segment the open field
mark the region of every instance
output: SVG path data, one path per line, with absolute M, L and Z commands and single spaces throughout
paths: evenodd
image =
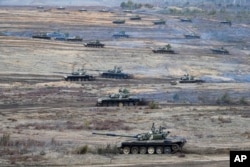
M 244 22 L 228 26 L 218 24 L 218 20 L 204 17 L 196 17 L 193 23 L 183 23 L 175 16 L 160 14 L 156 11 L 142 12 L 142 21 L 132 21 L 128 19 L 135 14 L 119 12 L 99 12 L 95 10 L 80 12 L 71 9 L 62 11 L 54 9 L 44 11 L 31 8 L 13 8 L 1 7 L 0 12 L 0 32 L 5 35 L 0 36 L 0 141 L 0 165 L 13 166 L 20 164 L 29 165 L 62 166 L 154 166 L 195 166 L 229 166 L 229 150 L 250 150 L 249 112 L 250 96 L 250 59 L 250 45 L 248 37 L 250 25 Z M 147 132 L 154 121 L 157 126 L 161 125 L 171 131 L 171 135 L 183 136 L 187 139 L 187 143 L 184 147 L 183 152 L 170 155 L 144 155 L 102 154 L 98 153 L 98 148 L 105 148 L 108 144 L 112 146 L 127 139 L 119 137 L 93 136 L 92 131 L 125 134 L 135 134 Z M 129 89 L 131 93 L 157 103 L 158 109 L 152 109 L 148 106 L 101 107 L 95 107 L 97 98 L 117 91 L 121 86 Z M 82 42 L 69 42 L 52 40 L 32 39 L 32 34 L 38 32 L 51 32 L 58 31 L 81 36 L 85 42 L 98 39 L 105 44 L 105 48 L 90 48 L 84 47 Z M 95 81 L 73 82 L 67 82 L 63 80 L 63 76 L 71 72 L 73 64 L 86 67 L 88 73 L 97 77 Z M 124 71 L 134 75 L 135 79 L 123 80 L 106 79 L 98 77 L 100 70 L 112 69 L 115 65 L 123 67 Z M 183 84 L 171 85 L 170 81 L 180 78 L 185 72 L 207 81 L 202 84 Z M 152 49 L 170 43 L 177 54 L 152 54 Z M 124 39 L 112 39 L 112 33 L 125 30 L 132 37 Z M 210 49 L 223 46 L 229 50 L 229 55 L 212 54 Z M 183 34 L 196 33 L 201 35 L 201 39 L 185 39 Z M 152 21 L 162 18 L 167 20 L 166 25 L 153 25 Z M 86 154 L 78 154 L 77 150 L 86 144 L 89 148 Z M 119 19 L 126 19 L 126 23 L 120 25 L 112 24 L 112 20 Z

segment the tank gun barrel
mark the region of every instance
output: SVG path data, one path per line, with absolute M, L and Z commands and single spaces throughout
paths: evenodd
M 137 138 L 137 136 L 129 135 L 119 135 L 111 133 L 98 133 L 94 132 L 91 134 L 98 135 L 102 135 L 116 137 L 126 137 L 133 138 Z

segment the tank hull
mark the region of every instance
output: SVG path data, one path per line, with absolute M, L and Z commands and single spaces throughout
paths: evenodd
M 174 50 L 153 50 L 152 49 L 153 53 L 166 54 L 174 54 L 175 53 Z
M 109 98 L 111 99 L 106 99 L 98 100 L 96 105 L 99 106 L 132 106 L 139 105 L 141 101 L 141 99 L 137 98 L 124 98 L 118 99 L 120 98 L 113 98 L 115 99 Z
M 176 152 L 181 151 L 186 142 L 186 139 L 182 137 L 177 136 L 175 137 L 169 137 L 163 140 L 150 140 L 142 141 L 134 140 L 122 142 L 118 149 L 120 149 L 121 153 L 128 154 L 171 154 Z
M 89 47 L 102 48 L 104 47 L 104 44 L 84 44 L 85 47 Z
M 77 75 L 79 76 L 75 75 L 77 76 L 72 75 L 70 76 L 65 76 L 64 79 L 66 81 L 92 81 L 96 79 L 92 76 L 90 75 L 81 75 L 83 76 Z
M 127 74 L 119 73 L 113 73 L 103 72 L 101 75 L 101 77 L 106 78 L 123 79 L 127 79 L 131 78 L 131 76 Z
M 212 49 L 211 49 L 214 54 L 228 54 L 230 53 L 226 50 Z
M 200 80 L 180 80 L 179 83 L 204 83 L 206 81 Z

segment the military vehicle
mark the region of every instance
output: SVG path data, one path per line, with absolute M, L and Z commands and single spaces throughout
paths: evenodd
M 134 96 L 130 95 L 129 91 L 125 88 L 120 88 L 118 93 L 116 94 L 110 94 L 110 95 L 106 97 L 98 98 L 97 101 L 96 105 L 99 106 L 130 106 L 141 105 L 146 104 L 144 100 L 143 99 L 136 96 Z
M 78 10 L 79 12 L 83 12 L 88 10 L 86 9 L 82 8 Z
M 90 47 L 103 48 L 104 46 L 105 45 L 98 40 L 94 41 L 91 41 L 84 44 L 85 47 Z
M 124 32 L 126 31 L 121 31 L 117 33 L 114 33 L 112 36 L 112 37 L 117 38 L 129 38 L 129 35 Z
M 220 48 L 211 49 L 213 53 L 218 54 L 229 54 L 229 51 L 225 49 L 222 47 Z
M 141 20 L 141 17 L 139 15 L 135 15 L 135 16 L 130 17 L 130 20 Z
M 66 39 L 68 36 L 68 34 L 64 33 L 59 32 L 61 31 L 57 31 L 55 32 L 51 32 L 47 33 L 47 37 L 48 36 L 56 40 L 66 40 Z
M 67 37 L 66 39 L 67 41 L 78 42 L 82 41 L 83 39 L 78 36 L 75 36 L 71 37 Z
M 37 6 L 37 9 L 44 9 L 44 7 L 42 6 Z
M 184 35 L 186 37 L 184 38 L 191 39 L 200 38 L 200 36 L 193 33 L 192 34 L 188 34 Z
M 61 6 L 56 9 L 58 10 L 65 10 L 65 7 Z
M 71 75 L 66 76 L 64 77 L 65 81 L 90 81 L 96 79 L 91 75 L 87 75 L 85 70 L 82 68 L 80 70 L 79 68 L 76 72 L 72 72 Z
M 117 66 L 113 66 L 115 67 L 112 69 L 101 73 L 100 76 L 104 78 L 108 78 L 123 79 L 129 79 L 133 78 L 133 76 L 129 74 L 125 73 L 122 72 L 122 68 Z
M 204 83 L 205 81 L 204 80 L 196 79 L 195 80 L 194 76 L 190 76 L 189 74 L 185 74 L 182 78 L 181 76 L 179 83 Z
M 175 53 L 174 50 L 171 49 L 171 45 L 169 44 L 163 47 L 160 47 L 156 49 L 151 50 L 154 52 L 152 53 L 156 53 L 165 54 L 163 53 L 168 54 L 174 54 Z
M 180 136 L 169 136 L 170 132 L 169 131 L 165 132 L 164 131 L 165 127 L 159 127 L 159 129 L 156 129 L 153 122 L 152 129 L 148 132 L 135 135 L 119 135 L 111 133 L 97 133 L 93 132 L 92 134 L 97 135 L 102 135 L 118 137 L 123 137 L 134 138 L 120 143 L 120 145 L 116 147 L 124 154 L 148 154 L 168 154 L 175 153 L 182 150 L 182 149 L 186 142 L 187 142 L 185 138 Z
M 45 39 L 49 40 L 52 38 L 46 34 L 48 33 L 36 33 L 38 34 L 34 34 L 33 33 L 32 38 Z
M 180 21 L 183 22 L 192 22 L 192 20 L 188 18 L 181 18 Z
M 154 21 L 152 22 L 156 25 L 165 24 L 166 23 L 163 19 L 159 19 L 161 20 Z
M 232 25 L 232 22 L 230 21 L 222 21 L 219 23 L 224 24 L 226 24 L 230 26 Z
M 115 20 L 111 23 L 116 24 L 124 24 L 125 22 L 125 20 L 117 19 L 119 20 Z

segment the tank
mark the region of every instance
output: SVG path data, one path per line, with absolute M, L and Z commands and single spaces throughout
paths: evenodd
M 118 93 L 116 94 L 109 94 L 108 96 L 99 98 L 97 100 L 97 106 L 130 106 L 142 105 L 146 104 L 143 99 L 133 95 L 130 95 L 129 91 L 125 88 L 120 88 Z
M 58 31 L 57 32 L 53 32 L 47 33 L 47 37 L 48 36 L 54 39 L 55 40 L 66 40 L 66 39 L 68 35 L 66 33 L 62 33 Z
M 180 21 L 183 22 L 192 22 L 192 20 L 188 18 L 181 18 Z
M 104 44 L 103 44 L 98 40 L 94 41 L 90 41 L 90 42 L 84 44 L 85 47 L 90 47 L 103 48 L 104 46 Z
M 141 17 L 139 15 L 135 15 L 135 16 L 130 17 L 130 20 L 141 20 Z
M 125 31 L 121 31 L 117 33 L 114 33 L 112 36 L 112 37 L 117 38 L 129 38 L 129 37 L 128 33 L 127 35 Z
M 185 74 L 182 78 L 181 76 L 179 83 L 204 83 L 205 81 L 204 80 L 196 79 L 195 80 L 194 76 L 190 76 L 189 74 Z
M 196 34 L 192 33 L 193 34 L 187 34 L 185 36 L 184 34 L 185 38 L 189 39 L 193 39 L 198 38 L 196 39 L 200 38 L 200 36 Z
M 117 66 L 113 66 L 115 67 L 112 69 L 101 73 L 100 76 L 105 78 L 109 78 L 122 79 L 129 79 L 133 78 L 133 76 L 129 74 L 125 73 L 122 72 L 122 68 Z
M 225 49 L 222 47 L 220 48 L 211 49 L 213 53 L 218 54 L 229 54 L 229 51 Z
M 65 7 L 61 6 L 56 9 L 58 10 L 65 10 Z
M 71 37 L 67 37 L 66 40 L 68 41 L 77 42 L 81 42 L 83 39 L 81 37 L 77 36 L 73 36 Z
M 161 20 L 154 21 L 152 22 L 156 25 L 165 24 L 166 23 L 163 19 L 159 19 Z
M 36 33 L 38 34 L 34 34 L 33 33 L 32 38 L 45 39 L 50 40 L 51 39 L 50 35 L 49 37 L 47 33 Z
M 219 23 L 224 24 L 226 24 L 230 26 L 232 25 L 232 22 L 230 21 L 222 21 Z
M 171 45 L 169 44 L 163 47 L 160 47 L 156 49 L 151 50 L 154 52 L 152 53 L 156 53 L 165 54 L 163 53 L 168 54 L 174 54 L 175 53 L 174 50 L 171 49 Z
M 169 136 L 170 132 L 169 131 L 165 132 L 163 131 L 167 128 L 160 126 L 158 130 L 155 127 L 154 122 L 153 124 L 150 131 L 148 132 L 135 135 L 121 135 L 110 133 L 98 133 L 94 132 L 91 134 L 98 135 L 103 135 L 115 137 L 124 137 L 133 138 L 130 140 L 128 140 L 120 143 L 120 145 L 116 147 L 124 154 L 168 154 L 175 153 L 182 150 L 182 149 L 186 142 L 187 142 L 185 138 L 180 136 Z
M 83 8 L 82 8 L 77 11 L 82 12 L 87 11 L 87 9 Z
M 125 20 L 117 19 L 119 20 L 115 20 L 111 23 L 116 24 L 124 24 L 125 22 Z
M 76 72 L 72 72 L 71 75 L 65 76 L 64 75 L 64 80 L 67 81 L 91 81 L 95 79 L 92 75 L 87 75 L 85 70 L 82 68 L 81 69 L 77 69 L 77 70 Z

